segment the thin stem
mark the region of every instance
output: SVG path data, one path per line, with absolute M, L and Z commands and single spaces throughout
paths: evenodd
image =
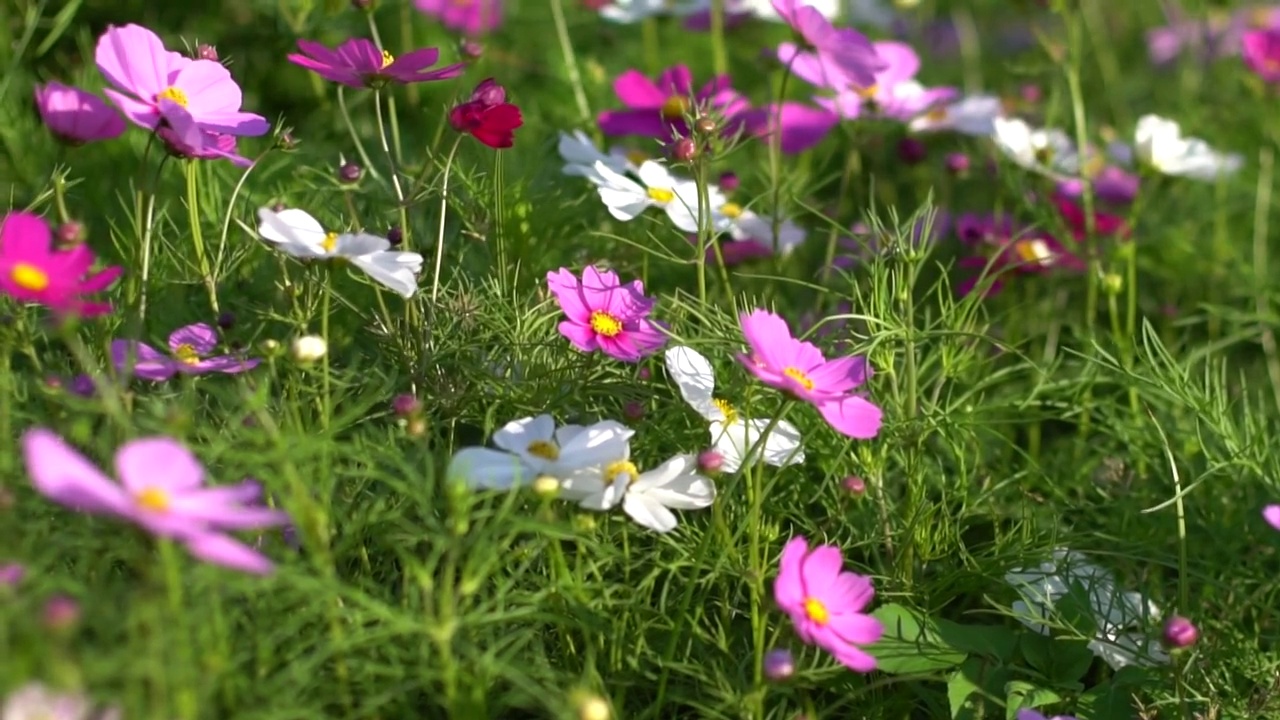
M 1260 151 L 1259 164 L 1259 177 L 1256 194 L 1253 241 L 1253 264 L 1255 284 L 1255 307 L 1261 334 L 1261 340 L 1276 407 L 1280 411 L 1280 355 L 1277 351 L 1277 340 L 1274 332 L 1265 319 L 1270 315 L 1269 296 L 1266 290 L 1270 277 L 1268 270 L 1268 221 L 1273 168 L 1273 152 L 1271 148 L 1265 148 Z
M 173 541 L 168 539 L 162 539 L 158 542 L 164 574 L 164 583 L 170 611 L 169 626 L 179 628 L 182 634 L 176 644 L 186 656 L 185 662 L 178 664 L 185 670 L 194 666 L 195 660 L 192 655 L 188 628 L 183 621 L 186 614 L 180 564 Z M 190 682 L 177 682 L 177 692 L 178 716 L 186 720 L 198 717 L 200 705 Z
M 190 231 L 201 274 L 209 296 L 211 305 L 214 315 L 219 314 L 219 306 L 217 297 L 216 282 L 213 271 L 210 266 L 203 239 L 199 214 L 198 197 L 198 160 L 188 160 L 185 167 L 188 216 Z
M 726 48 L 724 37 L 725 25 L 725 0 L 712 0 L 710 10 L 710 30 L 713 60 L 713 68 L 716 76 L 728 75 L 728 66 Z
M 776 110 L 771 121 L 769 142 L 770 162 L 770 180 L 772 184 L 772 206 L 771 211 L 772 249 L 775 255 L 778 250 L 778 242 L 782 220 L 781 211 L 781 156 L 782 122 L 781 115 L 790 76 L 795 57 L 793 57 L 784 68 L 775 105 Z
M 698 196 L 698 211 L 697 254 L 695 261 L 699 303 L 705 307 L 706 301 L 706 257 L 708 246 L 712 241 L 712 234 L 708 182 L 706 176 L 706 163 L 699 159 L 695 168 L 695 180 Z
M 136 214 L 142 218 L 143 224 L 141 235 L 141 260 L 139 312 L 139 318 L 144 322 L 146 317 L 148 281 L 150 274 L 152 233 L 156 196 L 154 189 L 147 197 L 145 203 L 145 210 L 143 210 L 143 191 L 138 191 L 135 207 Z
M 641 22 L 643 56 L 647 73 L 654 76 L 661 71 L 661 65 L 657 18 L 653 16 L 647 16 Z
M 344 86 L 338 85 L 338 104 L 344 123 L 347 128 L 357 152 L 365 168 L 375 180 L 380 180 L 381 176 L 373 165 L 356 131 L 346 104 Z
M 234 186 L 232 194 L 227 204 L 220 236 L 218 254 L 215 264 L 220 267 L 225 257 L 225 252 L 228 234 L 235 203 L 249 175 L 261 160 L 270 153 L 272 149 L 268 149 L 258 156 L 249 167 L 245 169 L 236 185 Z
M 55 168 L 53 178 L 54 200 L 60 222 L 65 223 L 70 222 L 70 215 L 68 212 L 65 199 L 66 185 L 66 172 Z
M 333 292 L 333 274 L 331 268 L 326 268 L 326 278 L 321 317 L 321 334 L 325 341 L 326 350 L 322 358 L 322 404 L 323 408 L 322 425 L 325 429 L 329 428 L 332 412 L 331 387 L 331 374 L 330 353 L 328 349 L 331 343 L 329 322 Z
M 585 120 L 591 118 L 591 111 L 585 91 L 575 53 L 568 31 L 563 9 L 563 0 L 549 0 L 552 15 L 570 83 L 573 89 L 575 101 L 580 115 L 580 119 Z
M 400 182 L 395 159 L 390 148 L 384 124 L 380 91 L 375 89 L 375 115 L 382 148 L 388 160 L 392 183 L 396 196 L 403 245 L 404 249 L 410 249 L 410 229 L 407 216 L 407 208 L 403 191 Z
M 509 267 L 504 224 L 505 206 L 503 200 L 503 167 L 502 162 L 503 152 L 494 152 L 493 180 L 493 214 L 495 221 L 493 225 L 494 240 L 497 250 L 499 288 L 506 294 L 507 289 L 506 274 Z M 516 278 L 511 277 L 511 287 L 515 286 Z
M 456 139 L 447 157 L 442 180 L 440 212 L 435 260 L 432 283 L 432 302 L 435 303 L 438 297 L 438 291 L 444 244 L 444 233 L 447 211 L 448 186 L 451 166 L 462 138 L 460 134 Z

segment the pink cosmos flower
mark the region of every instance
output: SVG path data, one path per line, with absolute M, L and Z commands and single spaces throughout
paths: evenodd
M 197 458 L 178 441 L 164 437 L 141 438 L 122 445 L 115 454 L 115 466 L 120 483 L 112 480 L 49 429 L 37 428 L 27 431 L 22 440 L 25 463 L 37 491 L 54 502 L 84 513 L 117 517 L 133 523 L 154 536 L 174 539 L 203 561 L 250 573 L 269 574 L 274 567 L 267 558 L 226 534 L 231 531 L 252 530 L 282 525 L 290 518 L 283 512 L 256 505 L 262 488 L 251 482 L 219 487 L 204 487 L 204 470 Z
M 1231 13 L 1212 11 L 1205 19 L 1191 18 L 1177 10 L 1177 6 L 1173 5 L 1174 12 L 1169 13 L 1170 25 L 1149 30 L 1146 37 L 1149 58 L 1154 65 L 1166 65 L 1189 49 L 1199 60 L 1206 61 L 1242 53 L 1244 35 L 1251 29 L 1263 29 L 1280 25 L 1280 6 L 1252 5 L 1243 7 Z
M 111 343 L 110 352 L 114 366 L 120 372 L 156 382 L 163 382 L 178 374 L 197 375 L 212 373 L 236 374 L 252 369 L 259 364 L 260 359 L 243 359 L 228 355 L 208 357 L 216 349 L 218 342 L 218 332 L 212 327 L 202 322 L 179 328 L 168 337 L 169 355 L 160 352 L 151 346 L 137 341 L 125 340 L 115 340 Z
M 56 82 L 51 82 L 45 85 L 36 85 L 34 93 L 38 111 L 44 123 L 54 135 L 65 143 L 76 145 L 95 141 L 112 139 L 122 134 L 127 127 L 119 114 L 96 95 L 74 87 L 66 86 Z
M 863 612 L 875 596 L 871 578 L 843 570 L 843 558 L 839 547 L 822 544 L 811 551 L 805 537 L 798 536 L 787 542 L 779 562 L 779 573 L 774 583 L 774 597 L 781 609 L 789 615 L 801 640 L 826 650 L 845 666 L 857 672 L 868 673 L 876 669 L 876 660 L 859 646 L 875 644 L 882 637 L 884 628 L 879 620 Z
M 216 61 L 189 58 L 179 53 L 168 51 L 155 33 L 144 27 L 130 24 L 123 27 L 111 26 L 99 39 L 95 53 L 96 64 L 111 85 L 105 92 L 130 121 L 149 130 L 156 130 L 163 122 L 181 131 L 189 144 L 196 144 L 197 132 L 212 132 L 240 136 L 257 136 L 267 133 L 269 125 L 265 118 L 255 114 L 241 112 L 242 92 L 225 67 Z
M 1263 517 L 1271 526 L 1277 530 L 1280 530 L 1280 504 L 1273 504 L 1265 507 L 1263 511 Z
M 1132 203 L 1138 193 L 1140 185 L 1139 177 L 1117 166 L 1108 165 L 1091 178 L 1095 195 L 1102 202 L 1115 206 L 1123 206 Z M 1062 197 L 1077 198 L 1083 194 L 1084 181 L 1078 178 L 1068 178 L 1058 183 L 1056 193 Z
M 665 140 L 690 134 L 685 117 L 691 106 L 692 74 L 686 65 L 677 65 L 663 71 L 655 83 L 636 70 L 625 71 L 615 81 L 614 88 L 616 95 L 628 109 L 603 111 L 597 118 L 604 135 L 639 135 Z M 712 109 L 724 116 L 723 130 L 727 135 L 737 131 L 739 116 L 748 109 L 749 103 L 738 93 L 731 89 L 729 76 L 718 76 L 702 87 L 692 99 L 694 107 Z
M 867 87 L 831 88 L 823 84 L 824 78 L 820 75 L 813 75 L 815 68 L 808 64 L 794 68 L 795 74 L 815 86 L 838 91 L 834 98 L 814 98 L 818 105 L 846 119 L 854 119 L 865 113 L 875 116 L 906 122 L 940 104 L 950 102 L 959 97 L 959 90 L 950 87 L 926 88 L 914 79 L 921 66 L 920 58 L 908 44 L 895 41 L 881 41 L 872 45 L 884 64 L 883 68 L 875 73 L 873 84 Z
M 52 233 L 47 223 L 39 216 L 24 212 L 14 212 L 6 215 L 0 229 L 0 290 L 20 302 L 35 302 L 46 306 L 58 314 L 89 317 L 110 313 L 112 309 L 110 303 L 88 302 L 81 296 L 105 290 L 122 272 L 121 266 L 110 267 L 95 273 L 88 272 L 96 259 L 88 245 L 82 243 L 64 251 L 54 248 Z
M 1061 193 L 1055 193 L 1052 199 L 1077 241 L 1083 241 L 1087 235 L 1087 224 L 1085 210 L 1070 197 Z M 1094 214 L 1095 222 L 1095 231 L 1098 236 L 1117 236 L 1126 238 L 1130 236 L 1131 230 L 1124 217 L 1103 212 L 1095 208 Z
M 1034 229 L 1017 227 L 1012 218 L 1002 215 L 981 216 L 974 214 L 964 214 L 956 219 L 955 231 L 962 243 L 968 245 L 973 255 L 957 260 L 957 266 L 974 270 L 975 274 L 958 284 L 955 291 L 962 297 L 974 291 L 980 281 L 990 282 L 983 293 L 985 297 L 992 297 L 1003 289 L 1006 273 L 1038 274 L 1061 270 L 1081 272 L 1087 267 L 1085 261 L 1075 255 L 1049 233 Z
M 420 12 L 436 18 L 445 28 L 470 36 L 481 35 L 497 29 L 503 22 L 503 0 L 415 0 L 414 5 Z
M 1280 28 L 1267 28 L 1246 32 L 1242 37 L 1243 58 L 1246 66 L 1266 83 L 1280 83 Z
M 381 51 L 370 39 L 352 38 L 331 50 L 320 43 L 308 40 L 300 40 L 296 43 L 303 54 L 289 54 L 288 61 L 315 72 L 325 79 L 351 87 L 362 88 L 366 87 L 375 88 L 390 83 L 405 84 L 450 79 L 462 74 L 465 69 L 465 64 L 455 64 L 431 71 L 425 70 L 439 62 L 439 52 L 437 48 L 418 49 L 396 58 L 386 51 Z
M 819 78 L 818 85 L 839 91 L 851 86 L 861 88 L 871 87 L 876 81 L 875 74 L 884 68 L 884 64 L 867 38 L 855 30 L 835 28 L 819 11 L 800 0 L 772 0 L 772 5 L 782 19 L 797 33 L 803 44 L 783 43 L 777 49 L 778 60 L 800 76 Z
M 738 360 L 758 379 L 799 399 L 814 405 L 824 418 L 837 432 L 856 439 L 870 439 L 877 435 L 882 422 L 882 410 L 853 391 L 871 376 L 872 370 L 864 357 L 848 357 L 828 362 L 816 345 L 793 338 L 785 319 L 773 313 L 758 309 L 739 318 L 751 354 L 739 353 Z
M 806 151 L 819 143 L 839 123 L 840 117 L 834 111 L 794 102 L 785 102 L 780 106 L 776 104 L 745 111 L 741 116 L 746 132 L 767 142 L 772 142 L 773 132 L 780 132 L 779 147 L 784 154 L 795 154 Z
M 666 338 L 647 317 L 657 301 L 643 295 L 643 284 L 639 279 L 622 285 L 614 272 L 598 270 L 588 265 L 583 271 L 581 280 L 565 267 L 547 274 L 548 287 L 569 319 L 559 324 L 559 331 L 575 347 L 584 352 L 601 351 L 613 358 L 626 362 L 637 362 L 642 358 L 655 352 L 665 344 Z

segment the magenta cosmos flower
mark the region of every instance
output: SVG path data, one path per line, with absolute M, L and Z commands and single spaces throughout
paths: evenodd
M 950 87 L 926 88 L 915 79 L 921 65 L 919 56 L 908 44 L 895 41 L 883 41 L 872 44 L 877 54 L 884 63 L 884 67 L 875 73 L 873 85 L 866 87 L 827 88 L 837 90 L 835 97 L 814 99 L 818 105 L 848 120 L 868 115 L 906 122 L 942 103 L 950 102 L 959 96 L 958 90 Z M 818 87 L 824 87 L 821 75 L 807 75 L 815 70 L 811 65 L 801 65 L 795 69 L 796 75 Z
M 114 366 L 120 372 L 156 382 L 163 382 L 178 374 L 197 375 L 212 373 L 235 374 L 252 369 L 259 364 L 260 359 L 245 359 L 227 355 L 208 357 L 218 346 L 218 334 L 214 328 L 204 323 L 198 323 L 179 328 L 171 333 L 168 339 L 169 355 L 160 352 L 151 346 L 137 341 L 127 340 L 115 340 L 111 343 L 110 352 Z
M 956 219 L 955 234 L 973 254 L 957 260 L 957 266 L 973 270 L 977 273 L 960 282 L 956 287 L 957 294 L 965 296 L 977 289 L 980 283 L 985 285 L 984 297 L 992 297 L 1003 289 L 1004 279 L 1009 273 L 1024 274 L 1042 274 L 1061 270 L 1077 272 L 1085 269 L 1088 265 L 1050 234 L 1039 229 L 1019 227 L 1010 216 L 965 214 Z
M 241 111 L 242 92 L 225 67 L 216 61 L 190 58 L 167 50 L 158 36 L 147 28 L 132 24 L 122 27 L 111 26 L 98 41 L 95 54 L 96 65 L 114 89 L 105 89 L 106 96 L 134 123 L 149 130 L 155 130 L 164 123 L 181 132 L 189 145 L 197 144 L 200 133 L 208 132 L 242 136 L 258 136 L 268 132 L 269 124 L 262 116 Z
M 718 76 L 702 87 L 696 95 L 692 94 L 692 74 L 687 66 L 677 65 L 662 72 L 655 83 L 637 70 L 628 70 L 621 74 L 614 83 L 615 94 L 627 109 L 603 111 L 597 118 L 603 133 L 610 136 L 627 135 L 639 135 L 665 140 L 689 135 L 689 129 L 684 117 L 692 106 L 715 111 L 724 118 L 723 131 L 727 133 L 735 132 L 741 115 L 749 108 L 749 103 L 738 93 L 731 89 L 729 76 Z
M 615 273 L 588 266 L 583 271 L 581 280 L 565 267 L 547 274 L 548 285 L 568 319 L 559 324 L 559 331 L 575 347 L 584 352 L 601 351 L 613 358 L 626 362 L 635 362 L 657 351 L 666 341 L 665 337 L 647 317 L 657 301 L 644 295 L 642 281 L 636 280 L 622 285 Z
M 56 82 L 51 82 L 45 85 L 36 85 L 34 92 L 37 109 L 44 123 L 55 136 L 66 143 L 74 145 L 116 138 L 124 132 L 126 126 L 120 115 L 96 95 L 74 87 L 66 86 Z
M 803 152 L 818 144 L 840 121 L 839 115 L 828 109 L 795 102 L 786 102 L 780 105 L 775 104 L 746 111 L 742 116 L 746 132 L 766 142 L 773 142 L 772 136 L 777 131 L 780 135 L 778 142 L 781 153 L 792 154 Z
M 1280 83 L 1280 28 L 1268 28 L 1245 33 L 1242 39 L 1243 58 L 1246 66 L 1266 83 Z
M 0 230 L 0 290 L 21 302 L 33 302 L 48 306 L 54 313 L 90 317 L 112 312 L 110 303 L 84 301 L 82 296 L 106 290 L 123 271 L 118 265 L 90 274 L 90 269 L 95 261 L 95 255 L 85 243 L 65 250 L 54 249 L 51 230 L 42 217 L 27 212 L 14 212 L 6 215 Z
M 885 67 L 868 38 L 855 30 L 833 27 L 823 14 L 801 0 L 772 0 L 772 5 L 779 15 L 799 36 L 800 43 L 782 43 L 777 50 L 777 59 L 798 75 L 820 79 L 817 85 L 841 91 L 848 87 L 866 88 L 875 85 L 875 74 Z
M 1280 530 L 1280 504 L 1273 504 L 1265 507 L 1263 511 L 1263 517 L 1271 526 L 1277 530 Z
M 850 357 L 827 361 L 815 345 L 793 338 L 785 320 L 773 313 L 758 309 L 741 317 L 742 328 L 751 354 L 739 353 L 738 360 L 758 379 L 799 399 L 814 405 L 827 422 L 839 433 L 858 439 L 868 439 L 877 436 L 882 422 L 882 411 L 868 400 L 852 392 L 869 378 L 872 371 L 864 357 Z
M 883 626 L 879 620 L 863 612 L 875 596 L 871 578 L 843 570 L 843 558 L 839 548 L 822 544 L 811 551 L 805 537 L 794 537 L 785 547 L 779 562 L 779 573 L 774 584 L 774 597 L 781 609 L 789 615 L 799 636 L 805 643 L 817 646 L 829 652 L 840 662 L 856 672 L 870 672 L 876 668 L 876 659 L 859 647 L 876 643 L 883 635 Z
M 415 0 L 415 7 L 421 12 L 435 18 L 446 28 L 470 36 L 485 34 L 499 27 L 503 20 L 503 7 L 502 0 Z
M 156 537 L 170 538 L 184 545 L 192 555 L 204 561 L 247 572 L 265 574 L 274 570 L 270 560 L 226 534 L 231 531 L 252 530 L 282 525 L 289 521 L 286 513 L 254 504 L 261 496 L 261 487 L 252 482 L 220 487 L 204 487 L 204 470 L 197 458 L 178 441 L 164 437 L 142 438 L 128 442 L 118 449 L 114 463 L 120 483 L 114 481 L 48 429 L 37 428 L 28 431 L 21 440 L 27 469 L 37 490 L 47 498 L 72 509 L 91 514 L 112 516 L 132 522 Z
M 353 38 L 331 50 L 318 42 L 300 39 L 297 44 L 303 54 L 290 54 L 288 58 L 290 62 L 315 72 L 325 79 L 348 86 L 377 88 L 388 83 L 406 84 L 447 79 L 460 75 L 465 69 L 464 64 L 455 64 L 431 71 L 426 70 L 439 61 L 439 49 L 425 48 L 412 51 L 396 58 L 388 52 L 382 51 L 369 39 Z

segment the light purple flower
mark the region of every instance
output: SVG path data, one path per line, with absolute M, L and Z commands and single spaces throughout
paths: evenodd
M 51 82 L 45 85 L 36 85 L 34 91 L 37 108 L 42 120 L 52 133 L 64 142 L 75 145 L 96 141 L 112 139 L 122 134 L 127 127 L 120 115 L 96 95 L 74 87 L 66 86 L 56 82 Z
M 249 370 L 259 365 L 260 359 L 245 359 L 227 355 L 208 357 L 218 346 L 218 334 L 214 328 L 204 323 L 197 323 L 177 329 L 171 333 L 168 339 L 170 354 L 161 353 L 151 346 L 137 341 L 125 340 L 113 340 L 110 349 L 113 363 L 118 371 L 156 382 L 163 382 L 178 374 L 197 375 L 212 373 L 234 374 Z
M 240 111 L 242 92 L 225 67 L 216 61 L 195 59 L 167 50 L 158 36 L 147 28 L 131 24 L 121 27 L 111 26 L 99 39 L 95 54 L 96 65 L 113 87 L 105 90 L 106 95 L 133 123 L 152 131 L 166 123 L 183 135 L 186 145 L 198 145 L 200 132 L 212 132 L 240 136 L 264 135 L 270 126 L 262 116 Z
M 379 50 L 375 42 L 362 38 L 352 38 L 331 50 L 320 43 L 308 40 L 300 40 L 296 43 L 303 54 L 289 54 L 287 60 L 301 67 L 311 70 L 327 80 L 356 88 L 379 87 L 390 82 L 403 84 L 442 80 L 456 77 L 464 72 L 465 64 L 456 64 L 430 71 L 426 70 L 439 61 L 438 48 L 424 48 L 412 51 L 396 58 L 388 52 Z
M 1273 504 L 1265 507 L 1263 511 L 1263 517 L 1271 526 L 1277 530 L 1280 530 L 1280 504 Z
M 503 0 L 414 0 L 415 7 L 422 13 L 434 17 L 446 28 L 469 36 L 482 35 L 498 28 L 503 23 Z
M 1204 19 L 1190 18 L 1173 6 L 1174 12 L 1169 13 L 1170 25 L 1149 30 L 1146 37 L 1149 58 L 1154 65 L 1168 65 L 1189 48 L 1194 53 L 1197 60 L 1208 61 L 1240 54 L 1243 47 L 1243 37 L 1250 30 L 1271 28 L 1280 25 L 1280 6 L 1253 5 L 1244 7 L 1232 13 L 1213 11 Z
M 1103 202 L 1113 206 L 1122 206 L 1130 204 L 1136 198 L 1140 185 L 1139 177 L 1116 166 L 1106 166 L 1092 178 L 1095 196 Z M 1057 192 L 1071 198 L 1078 198 L 1083 194 L 1084 181 L 1077 178 L 1069 178 L 1057 184 Z
M 117 450 L 114 463 L 120 483 L 113 481 L 51 431 L 39 427 L 25 432 L 22 443 L 27 470 L 37 491 L 54 502 L 87 514 L 112 516 L 134 523 L 154 536 L 174 539 L 200 560 L 250 573 L 269 574 L 274 567 L 267 558 L 226 534 L 231 531 L 251 530 L 284 525 L 289 519 L 286 513 L 257 505 L 262 489 L 254 482 L 218 487 L 204 487 L 204 470 L 197 458 L 178 441 L 164 437 L 140 438 L 124 444 Z
M 627 109 L 602 111 L 598 117 L 599 126 L 606 136 L 639 135 L 665 140 L 688 136 L 689 130 L 685 117 L 691 106 L 715 111 L 725 117 L 721 127 L 726 134 L 734 133 L 740 125 L 740 117 L 749 107 L 749 102 L 730 87 L 731 82 L 728 76 L 718 76 L 703 86 L 696 95 L 692 95 L 693 84 L 691 71 L 684 65 L 677 65 L 663 71 L 655 83 L 638 70 L 628 70 L 619 75 L 614 84 L 615 94 Z
M 833 27 L 821 12 L 799 0 L 772 0 L 772 5 L 782 19 L 797 33 L 802 44 L 782 43 L 777 50 L 778 60 L 798 75 L 819 78 L 818 86 L 841 90 L 851 86 L 865 88 L 875 84 L 875 73 L 883 69 L 884 64 L 867 38 L 855 30 Z
M 587 266 L 583 271 L 581 280 L 565 267 L 547 274 L 548 285 L 568 319 L 559 324 L 559 331 L 575 347 L 584 352 L 601 351 L 613 358 L 626 362 L 635 362 L 657 351 L 666 342 L 666 338 L 647 317 L 657 301 L 644 295 L 642 282 L 638 279 L 623 285 L 613 271 L 598 271 L 594 266 Z
M 920 58 L 908 44 L 895 41 L 874 42 L 875 51 L 884 63 L 884 68 L 875 73 L 875 82 L 867 87 L 832 88 L 825 85 L 823 76 L 811 74 L 815 68 L 806 65 L 795 68 L 796 75 L 818 87 L 837 91 L 836 96 L 814 98 L 817 104 L 827 110 L 838 114 L 845 119 L 854 119 L 865 114 L 906 122 L 940 104 L 950 102 L 959 97 L 959 90 L 949 87 L 927 88 L 914 79 L 921 66 Z
M 819 143 L 839 123 L 840 117 L 830 110 L 794 102 L 785 102 L 780 106 L 775 104 L 746 111 L 741 117 L 748 133 L 770 143 L 774 132 L 780 132 L 779 148 L 785 154 L 795 154 L 806 151 Z

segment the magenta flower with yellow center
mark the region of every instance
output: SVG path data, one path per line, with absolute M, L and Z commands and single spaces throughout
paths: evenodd
M 27 470 L 37 491 L 54 502 L 87 514 L 112 516 L 131 522 L 154 536 L 173 539 L 202 561 L 250 573 L 265 574 L 272 572 L 273 564 L 264 556 L 227 534 L 231 531 L 253 530 L 282 525 L 289 521 L 287 513 L 258 505 L 262 490 L 256 482 L 248 481 L 232 486 L 206 487 L 204 469 L 196 457 L 177 440 L 164 437 L 139 438 L 120 446 L 113 459 L 119 482 L 114 481 L 50 430 L 35 427 L 23 436 L 22 445 Z
M 848 357 L 828 361 L 815 345 L 793 338 L 785 320 L 773 313 L 759 309 L 741 316 L 742 329 L 751 353 L 738 353 L 738 360 L 761 381 L 815 406 L 827 422 L 838 432 L 852 438 L 868 439 L 877 436 L 882 420 L 882 410 L 854 391 L 870 377 L 872 371 L 864 357 Z
M 588 265 L 582 273 L 581 280 L 565 267 L 547 274 L 548 287 L 556 298 L 568 319 L 559 324 L 559 331 L 575 347 L 584 352 L 600 351 L 623 362 L 637 362 L 642 358 L 655 352 L 666 342 L 666 338 L 647 317 L 657 301 L 644 295 L 642 282 L 638 280 L 623 284 L 613 271 L 600 271 Z
M 209 357 L 218 346 L 218 334 L 214 328 L 204 323 L 198 323 L 179 328 L 171 333 L 168 339 L 170 354 L 165 354 L 142 342 L 127 340 L 115 340 L 111 342 L 110 353 L 113 364 L 120 373 L 156 382 L 163 382 L 178 374 L 197 375 L 212 373 L 235 374 L 252 369 L 259 364 L 260 359 L 248 359 L 227 355 Z
M 863 612 L 875 597 L 871 578 L 843 570 L 843 558 L 839 548 L 831 545 L 821 545 L 811 550 L 805 537 L 797 536 L 786 544 L 779 562 L 779 573 L 774 583 L 774 597 L 780 608 L 789 615 L 802 642 L 820 647 L 833 655 L 838 661 L 856 672 L 868 673 L 876 668 L 876 659 L 860 647 L 873 644 L 882 638 L 884 628 L 879 620 Z
M 16 212 L 6 215 L 0 229 L 0 291 L 20 302 L 32 302 L 42 304 L 59 314 L 89 317 L 111 313 L 110 303 L 85 301 L 82 296 L 103 291 L 123 272 L 117 265 L 97 272 L 89 272 L 96 258 L 89 246 L 82 243 L 61 251 L 54 247 L 52 232 L 42 217 L 26 212 Z
M 406 53 L 397 58 L 389 52 L 380 49 L 373 41 L 362 38 L 352 38 L 332 49 L 314 41 L 300 39 L 297 44 L 302 54 L 288 54 L 288 60 L 296 65 L 311 70 L 326 79 L 346 86 L 360 88 L 377 88 L 389 83 L 404 84 L 449 79 L 459 76 L 466 69 L 464 64 L 454 64 L 435 70 L 426 70 L 439 61 L 438 48 L 423 48 Z

